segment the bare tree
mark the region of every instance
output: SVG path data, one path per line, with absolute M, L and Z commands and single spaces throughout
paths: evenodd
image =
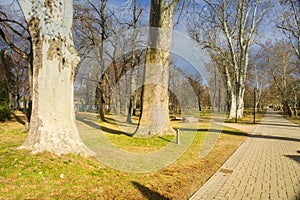
M 22 99 L 23 104 L 22 105 L 22 109 L 28 109 L 29 85 L 28 81 L 27 64 L 25 60 L 19 55 L 13 51 L 3 50 L 0 53 L 0 64 L 1 78 L 5 83 L 6 88 L 8 95 L 8 104 L 11 109 L 16 109 L 21 110 L 21 106 L 20 104 Z
M 270 7 L 268 1 L 256 0 L 241 0 L 237 1 L 231 0 L 204 0 L 204 6 L 197 5 L 200 9 L 195 8 L 192 16 L 188 25 L 188 31 L 191 37 L 201 45 L 218 55 L 226 63 L 223 65 L 226 78 L 226 83 L 230 102 L 230 109 L 229 118 L 239 118 L 243 116 L 243 110 L 244 104 L 243 100 L 245 91 L 245 82 L 247 75 L 249 60 L 249 50 L 253 40 L 254 35 L 258 30 L 260 24 Z
M 13 107 L 14 102 L 13 98 L 14 98 L 14 75 L 12 71 L 12 61 L 10 56 L 8 55 L 7 50 L 4 50 L 0 52 L 0 64 L 1 80 L 3 80 L 3 86 L 1 86 L 5 88 L 6 97 L 1 97 L 4 98 L 6 102 L 4 103 L 8 103 L 9 107 Z
M 32 39 L 28 27 L 26 23 L 24 23 L 24 18 L 20 17 L 13 16 L 9 13 L 5 12 L 6 7 L 0 7 L 0 35 L 3 40 L 11 49 L 21 56 L 21 58 L 26 60 L 28 64 L 27 68 L 28 74 L 28 79 L 30 88 L 29 99 L 29 107 L 26 113 L 27 118 L 27 122 L 25 126 L 25 130 L 29 129 L 30 118 L 31 116 L 31 111 L 33 88 L 33 82 L 32 78 L 33 74 L 33 60 Z M 18 12 L 15 9 L 14 12 Z
M 285 41 L 281 40 L 276 42 L 275 44 L 267 44 L 262 47 L 265 53 L 265 62 L 268 66 L 270 71 L 271 78 L 271 87 L 272 85 L 277 89 L 274 91 L 273 98 L 277 96 L 283 108 L 284 113 L 288 116 L 292 116 L 292 111 L 291 107 L 293 107 L 296 116 L 297 110 L 297 96 L 295 92 L 298 84 L 295 74 L 298 67 L 298 64 L 293 61 L 295 61 L 295 57 L 293 53 L 292 49 Z
M 254 105 L 258 110 L 259 111 L 263 108 L 264 104 L 264 100 L 267 92 L 267 83 L 268 85 L 270 75 L 268 73 L 267 65 L 263 59 L 262 60 L 263 50 L 261 50 L 255 55 L 254 55 L 253 59 L 250 65 L 251 65 L 250 70 L 251 71 L 250 74 L 252 75 L 254 83 L 255 94 L 256 101 L 255 99 L 256 104 Z
M 288 39 L 294 50 L 299 60 L 300 60 L 300 4 L 299 0 L 281 0 L 281 5 L 283 9 L 282 13 L 278 21 L 277 27 L 281 30 Z
M 99 112 L 99 118 L 101 121 L 105 121 L 105 104 L 107 104 L 106 91 L 107 86 L 109 83 L 107 74 L 105 72 L 105 59 L 106 53 L 104 44 L 106 39 L 112 34 L 110 28 L 113 25 L 109 22 L 113 19 L 114 12 L 108 9 L 107 4 L 107 0 L 86 0 L 75 6 L 75 13 L 76 37 L 80 38 L 81 44 L 78 44 L 81 53 L 86 62 L 82 62 L 85 68 L 80 71 L 87 71 L 92 69 L 90 68 L 98 68 L 94 71 L 97 75 L 96 79 L 98 82 L 95 89 L 95 102 L 98 108 Z M 85 66 L 88 62 L 90 66 Z
M 74 46 L 72 35 L 73 7 L 73 2 L 60 0 L 41 2 L 42 1 L 18 0 L 29 28 L 29 32 L 32 38 L 33 62 L 33 104 L 31 125 L 29 133 L 24 143 L 20 148 L 32 150 L 33 153 L 47 151 L 57 154 L 78 153 L 85 155 L 91 155 L 91 151 L 82 143 L 76 126 L 75 119 L 73 95 L 74 87 L 74 77 L 79 58 L 78 54 Z
M 137 23 L 142 13 L 143 9 L 137 7 L 137 3 L 136 0 L 134 0 L 133 3 L 132 18 L 133 16 L 132 21 L 129 25 L 129 28 L 133 27 L 132 45 L 131 62 L 130 81 L 130 85 L 129 92 L 130 96 L 129 103 L 127 118 L 127 120 L 125 120 L 129 123 L 132 123 L 131 117 L 134 113 L 134 109 L 136 104 L 137 97 L 136 99 L 136 92 L 133 91 L 133 90 L 135 86 L 135 80 L 133 74 L 133 70 L 137 63 L 136 60 L 136 54 L 135 45 L 137 34 Z

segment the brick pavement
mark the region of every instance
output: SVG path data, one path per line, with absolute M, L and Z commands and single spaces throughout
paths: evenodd
M 265 117 L 246 140 L 238 149 L 224 164 L 213 177 L 210 178 L 207 183 L 203 186 L 190 198 L 191 200 L 222 199 L 230 199 L 234 200 L 243 199 L 271 199 L 300 200 L 300 127 L 287 120 L 273 111 L 269 111 Z

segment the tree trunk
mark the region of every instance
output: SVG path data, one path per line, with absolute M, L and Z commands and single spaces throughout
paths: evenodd
M 170 123 L 169 112 L 169 98 L 168 94 L 169 76 L 169 60 L 172 37 L 172 32 L 174 9 L 176 5 L 177 1 L 167 0 L 151 0 L 150 22 L 150 26 L 148 46 L 146 58 L 142 96 L 142 106 L 139 124 L 136 134 L 147 135 L 152 135 L 175 134 L 175 132 Z
M 23 130 L 23 132 L 28 132 L 30 128 L 30 124 L 32 111 L 32 105 L 33 87 L 33 53 L 32 40 L 31 42 L 31 46 L 30 53 L 29 53 L 27 58 L 28 64 L 28 72 L 29 88 L 30 90 L 28 102 L 28 106 L 25 110 L 26 121 Z
M 99 112 L 99 120 L 104 121 L 105 121 L 105 99 L 104 94 L 105 96 L 105 89 L 104 91 L 105 85 L 103 82 L 106 80 L 102 79 L 103 77 L 101 78 L 102 80 L 98 82 L 96 89 L 96 104 L 98 108 L 97 108 Z
M 244 93 L 242 89 L 239 89 L 239 90 L 238 94 L 233 94 L 235 93 L 231 92 L 231 98 L 230 111 L 228 119 L 236 118 L 238 119 L 243 117 L 244 105 L 243 96 L 244 96 L 243 92 Z M 238 106 L 237 104 L 238 102 Z M 239 96 L 236 96 L 237 95 Z
M 219 76 L 218 90 L 218 112 L 221 112 L 221 80 Z
M 14 90 L 12 77 L 11 70 L 11 58 L 8 56 L 7 51 L 8 50 L 4 50 L 0 52 L 0 67 L 6 87 L 7 91 L 7 97 L 8 102 L 7 102 L 10 109 L 14 109 Z
M 115 99 L 114 97 L 115 102 L 114 107 L 115 105 L 114 113 L 117 115 L 121 114 L 121 102 L 120 87 L 120 82 L 117 82 L 115 86 Z
M 76 125 L 75 117 L 73 96 L 74 90 L 74 76 L 76 67 L 79 61 L 79 58 L 75 49 L 72 37 L 72 29 L 73 1 L 47 1 L 47 3 L 41 4 L 37 1 L 25 0 L 20 0 L 19 2 L 28 25 L 33 42 L 33 83 L 32 112 L 30 128 L 29 134 L 22 146 L 19 148 L 32 150 L 33 153 L 48 151 L 57 154 L 79 153 L 85 155 L 92 155 L 92 151 L 87 148 L 81 141 Z
M 133 108 L 134 94 L 132 93 L 136 93 L 133 90 L 135 81 L 133 76 L 133 72 L 134 68 L 136 65 L 136 56 L 135 43 L 137 32 L 137 24 L 136 26 L 137 18 L 137 7 L 136 0 L 134 0 L 133 3 L 133 30 L 134 28 L 133 33 L 132 45 L 131 60 L 131 68 L 130 75 L 129 80 L 130 78 L 129 89 L 129 105 L 128 109 L 127 118 L 126 122 L 131 124 L 132 123 L 132 119 L 131 119 L 133 112 L 134 106 Z
M 129 104 L 127 116 L 126 122 L 131 124 L 132 122 L 131 115 L 132 117 L 133 109 L 133 104 L 132 106 L 133 102 L 133 96 L 131 96 L 129 100 Z
M 132 63 L 132 66 L 129 79 L 130 79 L 129 88 L 129 94 L 130 94 L 128 110 L 127 117 L 127 123 L 132 123 L 132 120 L 131 118 L 134 114 L 135 116 L 136 99 L 136 91 L 134 91 L 135 87 L 136 87 L 135 84 L 135 80 L 133 74 L 133 68 L 135 64 L 135 63 L 136 62 Z M 134 55 L 133 58 L 135 57 Z

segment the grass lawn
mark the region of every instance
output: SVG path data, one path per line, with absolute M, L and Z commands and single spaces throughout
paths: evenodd
M 254 116 L 252 111 L 250 110 L 245 109 L 243 118 L 238 119 L 237 121 L 238 123 L 247 124 L 252 124 L 254 121 Z M 261 112 L 257 112 L 255 115 L 255 122 L 258 123 L 259 123 L 264 116 L 265 115 L 265 111 Z M 231 123 L 235 122 L 235 121 L 234 117 L 233 119 L 226 119 L 225 122 Z
M 145 173 L 127 173 L 119 171 L 104 165 L 94 158 L 84 158 L 78 155 L 69 155 L 57 156 L 47 152 L 33 155 L 29 152 L 24 150 L 17 150 L 17 147 L 21 145 L 26 137 L 27 133 L 22 132 L 22 125 L 15 121 L 0 123 L 0 199 L 181 199 L 187 199 L 217 171 L 224 162 L 237 148 L 246 138 L 246 134 L 235 129 L 224 127 L 223 131 L 214 149 L 209 153 L 207 157 L 200 159 L 199 152 L 208 127 L 208 122 L 202 122 L 191 146 L 177 161 L 166 167 L 157 171 Z M 123 134 L 116 134 L 106 133 L 107 137 L 111 142 L 120 147 L 135 152 L 148 152 L 156 150 L 167 144 L 175 136 L 169 136 L 163 139 L 156 137 L 147 138 L 129 137 Z M 116 124 L 107 122 L 100 125 L 107 126 L 111 130 Z M 173 126 L 177 127 L 179 122 L 174 122 Z

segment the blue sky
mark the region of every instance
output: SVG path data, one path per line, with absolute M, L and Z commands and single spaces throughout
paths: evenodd
M 134 1 L 132 0 L 111 0 L 107 2 L 109 2 L 109 3 L 114 5 L 119 6 L 126 4 L 131 3 Z M 137 0 L 138 5 L 140 3 L 145 6 L 149 7 L 150 3 L 150 0 Z
M 260 42 L 258 43 L 263 43 L 268 40 L 275 41 L 282 38 L 284 36 L 283 35 L 280 30 L 276 28 L 276 22 L 275 24 L 276 16 L 277 14 L 281 12 L 281 7 L 278 1 L 279 0 L 272 0 L 273 7 L 270 12 L 265 18 L 260 27 L 260 34 L 259 34 L 256 39 Z M 108 1 L 110 5 L 116 8 L 120 7 L 121 6 L 132 5 L 133 0 L 122 1 L 120 0 L 112 0 Z M 143 16 L 145 17 L 144 21 L 148 22 L 149 13 L 150 1 L 151 0 L 137 0 L 137 3 L 142 5 L 146 10 L 147 14 Z M 186 29 L 185 22 L 182 21 L 174 27 L 175 30 L 180 32 L 187 36 L 188 38 L 188 36 L 185 30 Z M 192 65 L 187 63 L 187 60 L 183 60 L 180 57 L 176 56 L 176 63 L 180 65 L 191 66 L 186 68 L 190 68 Z M 254 47 L 254 49 L 258 47 L 256 43 L 252 43 L 252 50 Z M 176 21 L 178 16 L 178 12 L 175 17 L 174 21 Z M 203 1 L 197 1 L 201 3 Z M 190 69 L 189 69 L 189 71 L 194 71 Z

